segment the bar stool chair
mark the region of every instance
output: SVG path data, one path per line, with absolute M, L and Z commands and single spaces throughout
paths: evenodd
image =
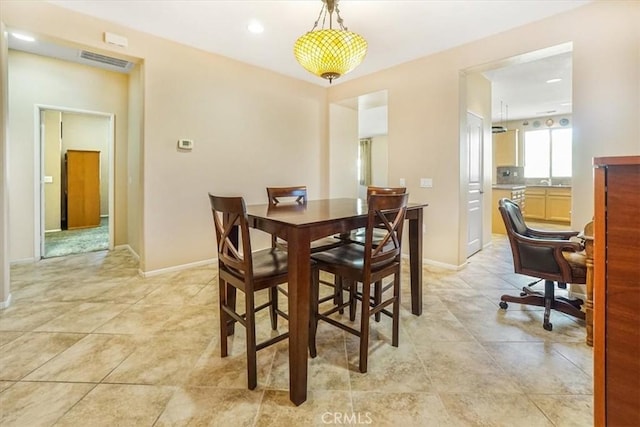
M 291 186 L 289 187 L 266 187 L 269 204 L 269 209 L 277 209 L 291 204 L 306 205 L 307 201 L 307 186 Z M 310 250 L 312 254 L 339 246 L 345 243 L 343 240 L 332 237 L 326 237 L 311 242 L 311 246 Z M 278 292 L 288 296 L 287 290 L 280 286 L 270 289 L 271 307 L 271 320 L 273 329 L 277 329 L 277 315 L 282 313 L 278 306 Z M 321 283 L 332 288 L 333 291 L 331 295 L 323 297 L 322 302 L 333 298 L 337 302 L 341 302 L 341 296 L 339 278 L 337 283 L 332 283 L 321 279 Z M 273 234 L 272 237 L 272 247 L 287 251 L 287 242 Z
M 318 321 L 322 320 L 359 337 L 360 341 L 359 362 L 359 371 L 363 373 L 367 371 L 368 358 L 369 324 L 370 316 L 379 313 L 384 313 L 392 318 L 392 345 L 397 347 L 399 343 L 400 277 L 401 261 L 401 240 L 408 198 L 408 194 L 372 195 L 368 197 L 368 214 L 365 232 L 365 244 L 351 243 L 311 255 L 317 266 L 313 271 L 311 295 L 310 353 L 312 358 L 317 355 L 316 336 Z M 349 289 L 349 301 L 320 312 L 319 289 L 319 271 L 327 271 L 343 278 L 343 286 Z M 371 299 L 371 285 L 388 276 L 393 276 L 393 294 L 386 299 L 377 301 Z M 330 316 L 346 306 L 350 307 L 351 320 L 355 319 L 355 308 L 358 300 L 361 300 L 361 316 L 359 329 L 354 328 Z M 373 244 L 374 230 L 386 230 L 378 245 Z M 362 290 L 358 291 L 358 283 L 362 283 Z M 392 304 L 392 313 L 386 308 Z
M 246 341 L 248 389 L 255 389 L 257 385 L 257 351 L 289 337 L 288 331 L 257 344 L 256 337 L 255 316 L 258 311 L 272 306 L 272 301 L 255 307 L 255 293 L 261 290 L 274 289 L 288 280 L 287 253 L 277 248 L 271 248 L 252 252 L 245 201 L 242 197 L 222 197 L 209 194 L 215 229 L 218 253 L 220 328 L 221 358 L 228 356 L 228 334 L 236 321 L 246 328 Z M 241 314 L 236 311 L 235 302 L 236 289 L 245 293 L 245 312 Z M 285 317 L 285 313 L 277 312 Z
M 402 194 L 406 193 L 406 187 L 391 187 L 369 186 L 367 188 L 367 198 L 372 195 L 377 194 Z M 365 244 L 365 229 L 357 229 L 352 232 L 349 237 L 349 240 L 363 245 Z M 379 303 L 382 293 L 386 290 L 383 286 L 382 281 L 375 283 L 373 299 L 374 299 L 374 303 Z M 385 234 L 385 229 L 374 229 L 373 242 L 374 246 L 378 245 Z M 379 312 L 374 317 L 377 323 L 381 318 Z M 387 285 L 388 288 L 391 285 Z

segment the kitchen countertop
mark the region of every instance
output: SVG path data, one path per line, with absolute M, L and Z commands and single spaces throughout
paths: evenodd
M 525 189 L 525 185 L 523 184 L 493 184 L 491 189 L 502 190 L 516 190 Z
M 572 188 L 572 185 L 559 184 L 555 185 L 535 184 L 533 185 L 526 185 L 527 188 Z

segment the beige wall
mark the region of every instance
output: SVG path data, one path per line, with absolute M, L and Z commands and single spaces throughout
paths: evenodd
M 128 136 L 127 140 L 128 144 L 126 153 L 116 153 L 116 156 L 126 156 L 126 176 L 117 176 L 116 186 L 121 189 L 124 185 L 127 189 L 127 220 L 126 241 L 130 249 L 139 256 L 142 254 L 142 221 L 143 205 L 142 180 L 143 166 L 142 162 L 143 148 L 143 85 L 143 78 L 142 65 L 138 65 L 130 72 L 129 83 L 129 102 L 128 106 L 129 116 Z
M 578 9 L 358 79 L 334 85 L 329 90 L 176 44 L 43 3 L 5 0 L 1 5 L 3 21 L 12 26 L 92 47 L 98 51 L 143 59 L 143 94 L 144 122 L 141 152 L 142 172 L 141 270 L 148 271 L 205 260 L 213 256 L 210 219 L 205 192 L 244 194 L 249 203 L 264 201 L 264 186 L 290 182 L 306 182 L 312 198 L 329 194 L 328 104 L 384 89 L 389 90 L 389 182 L 405 177 L 412 201 L 427 201 L 424 257 L 447 265 L 461 265 L 466 257 L 459 247 L 461 224 L 466 224 L 459 189 L 466 187 L 460 176 L 460 125 L 466 94 L 461 94 L 460 72 L 469 68 L 573 40 L 573 102 L 574 132 L 583 143 L 579 152 L 574 152 L 574 225 L 582 225 L 592 216 L 592 156 L 639 153 L 640 93 L 639 2 L 598 1 Z M 102 43 L 103 30 L 128 36 L 130 47 L 125 51 Z M 194 138 L 195 146 L 193 153 L 178 153 L 175 147 L 177 138 Z M 433 177 L 433 189 L 418 188 L 419 177 Z
M 328 195 L 327 103 L 325 90 L 321 87 L 300 81 L 79 14 L 41 2 L 3 1 L 2 16 L 7 25 L 92 48 L 104 53 L 142 60 L 144 64 L 141 88 L 142 102 L 133 99 L 132 105 L 143 106 L 141 161 L 142 165 L 142 191 L 140 247 L 140 268 L 144 273 L 180 265 L 211 260 L 215 253 L 207 192 L 244 195 L 248 203 L 265 202 L 265 186 L 292 183 L 308 185 L 310 199 Z M 128 37 L 129 47 L 126 51 L 104 43 L 101 36 L 105 30 Z M 179 152 L 175 144 L 180 137 L 194 139 L 193 152 Z M 135 179 L 136 166 L 124 183 Z M 130 155 L 135 148 L 122 150 Z M 115 140 L 126 141 L 126 135 Z
M 386 186 L 391 186 L 388 179 L 388 139 L 386 135 L 377 136 L 371 137 L 372 142 L 371 145 L 372 181 L 372 185 L 385 187 Z
M 9 107 L 11 111 L 9 133 L 11 171 L 10 176 L 10 221 L 12 232 L 10 240 L 10 256 L 12 261 L 34 259 L 34 242 L 39 231 L 36 227 L 36 193 L 39 189 L 35 180 L 38 172 L 34 170 L 35 159 L 38 148 L 36 105 L 45 105 L 49 109 L 92 111 L 116 115 L 115 152 L 125 153 L 124 157 L 116 158 L 116 174 L 126 175 L 128 75 L 101 70 L 91 67 L 11 50 L 9 54 Z M 116 187 L 115 214 L 115 244 L 126 243 L 126 227 L 119 227 L 127 221 L 126 203 L 127 199 L 126 186 Z
M 357 162 L 359 145 L 358 132 L 358 111 L 355 109 L 336 104 L 331 104 L 330 107 L 330 162 L 329 166 L 330 170 L 330 197 L 336 198 L 341 197 L 358 197 Z
M 460 186 L 459 147 L 460 96 L 458 76 L 460 71 L 539 49 L 573 41 L 573 110 L 574 138 L 580 141 L 580 149 L 576 144 L 573 155 L 574 187 L 572 226 L 580 230 L 593 214 L 593 197 L 592 160 L 593 156 L 635 154 L 640 153 L 640 104 L 638 95 L 640 82 L 640 2 L 607 1 L 592 3 L 571 11 L 358 79 L 333 86 L 329 90 L 329 102 L 383 89 L 389 90 L 389 133 L 390 181 L 394 183 L 400 177 L 406 177 L 412 201 L 424 201 L 430 203 L 424 214 L 426 223 L 424 254 L 425 258 L 452 265 L 460 265 L 466 257 L 457 244 L 459 207 L 458 192 Z M 428 175 L 434 178 L 434 189 L 418 189 L 419 178 Z
M 41 119 L 44 124 L 44 151 L 43 155 L 44 159 L 44 175 L 52 178 L 50 182 L 44 182 L 44 211 L 45 231 L 56 231 L 61 229 L 61 205 L 62 185 L 61 176 L 62 157 L 60 136 L 61 114 L 59 111 L 49 110 L 42 111 Z
M 8 48 L 6 28 L 4 22 L 0 22 L 0 137 L 0 308 L 7 307 L 10 303 L 10 277 L 9 230 L 9 211 L 8 207 L 9 197 L 8 145 Z

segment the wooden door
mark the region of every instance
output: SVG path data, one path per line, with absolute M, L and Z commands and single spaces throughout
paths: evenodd
M 66 216 L 68 229 L 94 227 L 100 225 L 100 151 L 67 150 L 66 157 Z

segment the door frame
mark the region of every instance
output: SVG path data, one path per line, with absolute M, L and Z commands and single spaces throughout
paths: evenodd
M 115 115 L 110 113 L 59 106 L 40 104 L 35 104 L 34 109 L 34 133 L 35 137 L 34 164 L 35 175 L 34 180 L 34 230 L 38 230 L 34 235 L 34 257 L 36 261 L 42 259 L 44 254 L 45 217 L 44 186 L 44 139 L 42 117 L 42 112 L 46 110 L 52 110 L 64 113 L 78 113 L 109 118 L 109 132 L 107 144 L 108 148 L 107 158 L 108 166 L 108 216 L 109 250 L 114 250 L 114 219 L 115 209 L 114 205 L 115 197 L 115 165 L 114 146 L 115 124 Z

